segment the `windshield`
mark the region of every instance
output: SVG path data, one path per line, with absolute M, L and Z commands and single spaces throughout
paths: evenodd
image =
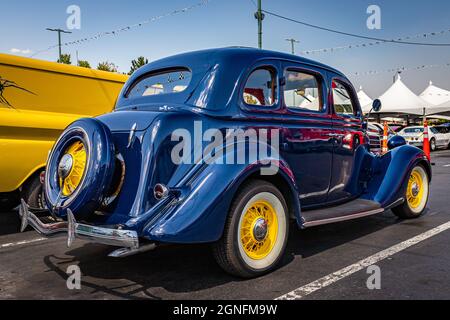
M 162 95 L 184 92 L 190 83 L 192 78 L 192 74 L 187 68 L 181 68 L 150 74 L 137 81 L 131 88 L 127 94 L 126 97 L 131 99 L 149 96 Z
M 408 133 L 423 133 L 424 129 L 422 128 L 408 128 L 403 130 L 405 131 L 403 132 Z

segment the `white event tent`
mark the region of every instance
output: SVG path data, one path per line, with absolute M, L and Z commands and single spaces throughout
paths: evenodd
M 406 86 L 402 81 L 400 75 L 398 75 L 397 79 L 394 83 L 384 94 L 379 97 L 382 103 L 382 108 L 380 113 L 401 113 L 419 115 L 423 115 L 424 111 L 424 108 L 428 108 L 432 106 L 430 103 L 419 97 Z
M 431 104 L 435 106 L 440 105 L 446 102 L 450 101 L 450 91 L 443 89 L 440 88 L 435 86 L 431 80 L 429 84 L 429 85 L 420 95 L 421 98 Z
M 360 104 L 363 109 L 364 114 L 365 113 L 369 112 L 372 106 L 373 100 L 366 94 L 361 86 L 357 94 Z M 368 107 L 368 111 L 367 109 Z

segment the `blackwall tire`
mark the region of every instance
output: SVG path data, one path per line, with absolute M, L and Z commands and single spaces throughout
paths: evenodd
M 38 209 L 42 210 L 47 209 L 44 191 L 43 187 L 41 183 L 39 174 L 35 174 L 23 185 L 21 193 L 21 198 L 23 198 L 28 205 L 30 207 L 34 209 Z
M 110 131 L 103 123 L 96 119 L 87 118 L 78 120 L 69 126 L 64 132 L 54 146 L 48 160 L 45 179 L 45 196 L 48 207 L 52 210 L 54 214 L 64 218 L 67 214 L 67 209 L 70 209 L 78 219 L 82 219 L 86 218 L 90 215 L 99 207 L 109 188 L 114 173 L 115 159 L 115 152 Z M 59 176 L 58 167 L 62 158 L 73 143 L 82 145 L 86 156 L 84 170 L 78 186 L 70 195 L 63 195 Z
M 436 145 L 436 141 L 433 137 L 430 141 L 430 151 L 434 152 L 434 150 L 435 152 L 437 148 Z
M 265 181 L 259 180 L 252 180 L 243 186 L 239 191 L 230 208 L 228 217 L 222 239 L 213 246 L 214 255 L 219 265 L 228 273 L 243 278 L 252 278 L 260 276 L 269 272 L 276 268 L 284 253 L 287 242 L 289 230 L 289 222 L 288 209 L 284 198 L 280 191 L 273 185 Z M 262 219 L 258 217 L 266 205 L 268 210 L 263 214 L 270 214 L 271 218 L 267 215 L 267 226 L 266 236 L 263 242 L 255 242 L 258 229 L 257 225 Z M 253 248 L 252 243 L 256 246 L 262 245 L 259 249 L 252 251 L 247 248 Z M 252 237 L 245 238 L 250 229 Z M 261 211 L 254 206 L 263 206 Z M 247 215 L 255 213 L 249 220 Z M 249 239 L 250 245 L 243 244 Z M 254 219 L 254 223 L 249 223 Z

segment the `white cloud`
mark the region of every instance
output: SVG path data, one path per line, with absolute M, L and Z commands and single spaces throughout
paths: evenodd
M 18 54 L 27 55 L 31 54 L 33 51 L 29 49 L 22 49 L 13 48 L 9 50 L 11 51 L 10 52 L 14 54 Z

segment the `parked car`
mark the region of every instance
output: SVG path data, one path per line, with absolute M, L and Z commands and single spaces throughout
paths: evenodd
M 402 129 L 399 133 L 399 135 L 405 138 L 408 144 L 412 145 L 423 148 L 423 142 L 424 138 L 423 136 L 424 130 L 424 126 L 413 126 Z M 438 148 L 448 148 L 450 143 L 450 136 L 439 132 L 435 127 L 428 127 L 428 137 L 431 151 L 434 151 Z
M 375 154 L 381 154 L 382 148 L 382 144 L 383 132 L 380 133 L 380 131 L 379 127 L 372 123 L 368 123 L 367 130 L 367 134 L 369 138 L 369 143 L 370 151 L 374 153 Z
M 45 208 L 41 182 L 41 174 L 44 170 L 48 154 L 55 141 L 67 126 L 77 119 L 92 116 L 97 116 L 112 111 L 118 94 L 128 77 L 117 74 L 4 54 L 0 54 L 0 212 L 8 211 L 18 206 L 22 196 L 33 208 Z
M 133 74 L 122 90 L 114 112 L 92 119 L 78 120 L 69 126 L 52 149 L 45 177 L 45 194 L 51 213 L 59 220 L 51 224 L 45 224 L 22 202 L 20 209 L 23 230 L 29 224 L 45 236 L 68 233 L 68 246 L 77 238 L 118 247 L 110 256 L 123 257 L 150 250 L 161 244 L 211 243 L 217 263 L 229 273 L 246 278 L 258 276 L 273 270 L 283 256 L 292 219 L 300 229 L 382 213 L 390 208 L 401 218 L 416 218 L 424 212 L 428 201 L 431 166 L 422 150 L 406 144 L 404 139 L 397 136 L 390 139 L 388 154 L 381 156 L 370 153 L 365 121 L 353 86 L 342 73 L 328 66 L 294 55 L 248 48 L 224 48 L 181 54 L 151 63 Z M 380 111 L 380 100 L 375 100 L 373 110 Z
M 379 123 L 373 122 L 370 123 L 370 124 L 376 127 L 378 130 L 381 136 L 383 135 L 384 131 L 384 125 Z M 390 138 L 395 135 L 397 135 L 397 133 L 393 130 L 391 126 L 388 126 L 388 138 Z
M 439 132 L 439 133 L 444 135 L 447 140 L 450 141 L 450 127 L 442 125 L 441 125 L 433 127 Z M 448 148 L 450 148 L 450 144 L 449 143 Z

